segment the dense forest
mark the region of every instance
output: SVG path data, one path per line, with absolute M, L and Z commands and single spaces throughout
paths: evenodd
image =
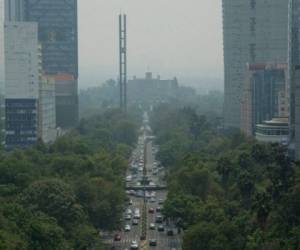
M 154 109 L 151 115 L 152 126 L 157 138 L 160 149 L 158 154 L 159 160 L 169 169 L 167 177 L 169 192 L 164 208 L 164 213 L 167 218 L 173 219 L 178 227 L 184 230 L 183 250 L 197 250 L 201 249 L 210 250 L 259 250 L 300 249 L 300 172 L 299 163 L 292 162 L 286 155 L 286 149 L 276 144 L 264 145 L 248 139 L 238 133 L 225 134 L 220 128 L 218 119 L 199 115 L 193 108 L 179 108 L 166 104 Z
M 9 250 L 33 250 L 102 249 L 98 230 L 110 230 L 119 227 L 125 198 L 123 177 L 125 173 L 132 148 L 136 142 L 137 138 L 138 119 L 134 116 L 125 116 L 117 110 L 109 110 L 102 114 L 81 121 L 77 128 L 60 138 L 53 145 L 45 145 L 41 143 L 29 149 L 20 149 L 10 152 L 0 151 L 0 250 Z

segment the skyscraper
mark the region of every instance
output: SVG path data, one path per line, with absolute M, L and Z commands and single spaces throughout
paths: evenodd
M 224 92 L 225 96 L 224 105 L 224 124 L 226 128 L 240 128 L 241 118 L 240 108 L 241 102 L 243 86 L 245 78 L 246 64 L 269 63 L 287 63 L 288 39 L 288 1 L 276 0 L 267 0 L 263 1 L 257 0 L 250 0 L 246 1 L 236 0 L 223 0 L 223 22 L 224 56 Z
M 5 4 L 5 20 L 8 21 L 22 21 L 24 17 L 24 0 L 4 0 Z
M 40 64 L 39 59 L 39 50 L 37 34 L 37 24 L 28 22 L 5 22 L 4 27 L 4 59 L 5 105 L 5 144 L 7 148 L 12 148 L 16 146 L 26 146 L 34 144 L 37 140 L 38 136 L 38 105 Z
M 288 62 L 289 68 L 289 77 L 290 99 L 290 107 L 291 105 L 290 114 L 290 149 L 298 160 L 300 159 L 300 0 L 289 0 L 289 58 Z
M 25 4 L 25 12 L 24 17 L 26 21 L 38 22 L 38 37 L 42 47 L 42 64 L 45 74 L 54 76 L 63 74 L 68 75 L 69 82 L 67 82 L 63 93 L 59 92 L 62 86 L 56 87 L 56 95 L 57 99 L 56 108 L 56 115 L 57 125 L 61 127 L 66 128 L 74 126 L 78 119 L 78 48 L 77 39 L 78 41 L 77 26 L 77 0 L 24 0 Z

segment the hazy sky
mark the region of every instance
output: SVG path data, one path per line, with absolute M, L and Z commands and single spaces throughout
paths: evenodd
M 79 51 L 80 73 L 80 86 L 97 84 L 108 78 L 115 78 L 118 73 L 118 14 L 122 11 L 128 15 L 128 71 L 129 77 L 136 75 L 143 75 L 145 71 L 149 70 L 166 78 L 176 76 L 180 78 L 194 77 L 201 78 L 212 77 L 223 78 L 221 1 L 219 0 L 78 0 L 79 16 Z

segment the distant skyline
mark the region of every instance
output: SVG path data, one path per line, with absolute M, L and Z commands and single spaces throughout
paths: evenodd
M 90 0 L 78 0 L 79 50 L 80 88 L 101 84 L 105 79 L 117 77 L 118 71 L 118 14 L 122 12 L 128 14 L 128 73 L 130 78 L 134 75 L 142 76 L 148 70 L 161 75 L 163 79 L 176 76 L 180 79 L 202 78 L 223 79 L 223 52 L 222 29 L 222 4 L 220 0 L 189 0 L 185 1 L 179 0 L 156 0 L 152 1 L 142 0 L 112 0 L 108 1 Z

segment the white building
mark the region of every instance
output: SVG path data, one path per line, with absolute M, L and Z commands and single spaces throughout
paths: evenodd
M 289 144 L 288 143 L 289 137 L 289 128 L 288 119 L 286 118 L 275 118 L 269 121 L 264 121 L 263 123 L 259 124 L 256 125 L 256 139 L 261 142 L 270 143 L 279 143 L 285 145 Z
M 38 136 L 38 108 L 39 86 L 39 73 L 40 63 L 38 40 L 38 28 L 37 23 L 23 22 L 4 22 L 4 63 L 5 67 L 4 71 L 5 91 L 5 131 L 6 129 L 5 141 L 6 147 L 11 148 L 17 146 L 26 146 L 34 144 L 37 140 Z
M 245 78 L 246 64 L 271 63 L 287 63 L 288 41 L 288 0 L 253 0 L 249 1 L 235 0 L 223 0 L 223 28 L 224 50 L 224 78 L 225 82 L 224 91 L 224 122 L 226 128 L 240 128 L 241 116 L 240 107 L 244 80 Z

